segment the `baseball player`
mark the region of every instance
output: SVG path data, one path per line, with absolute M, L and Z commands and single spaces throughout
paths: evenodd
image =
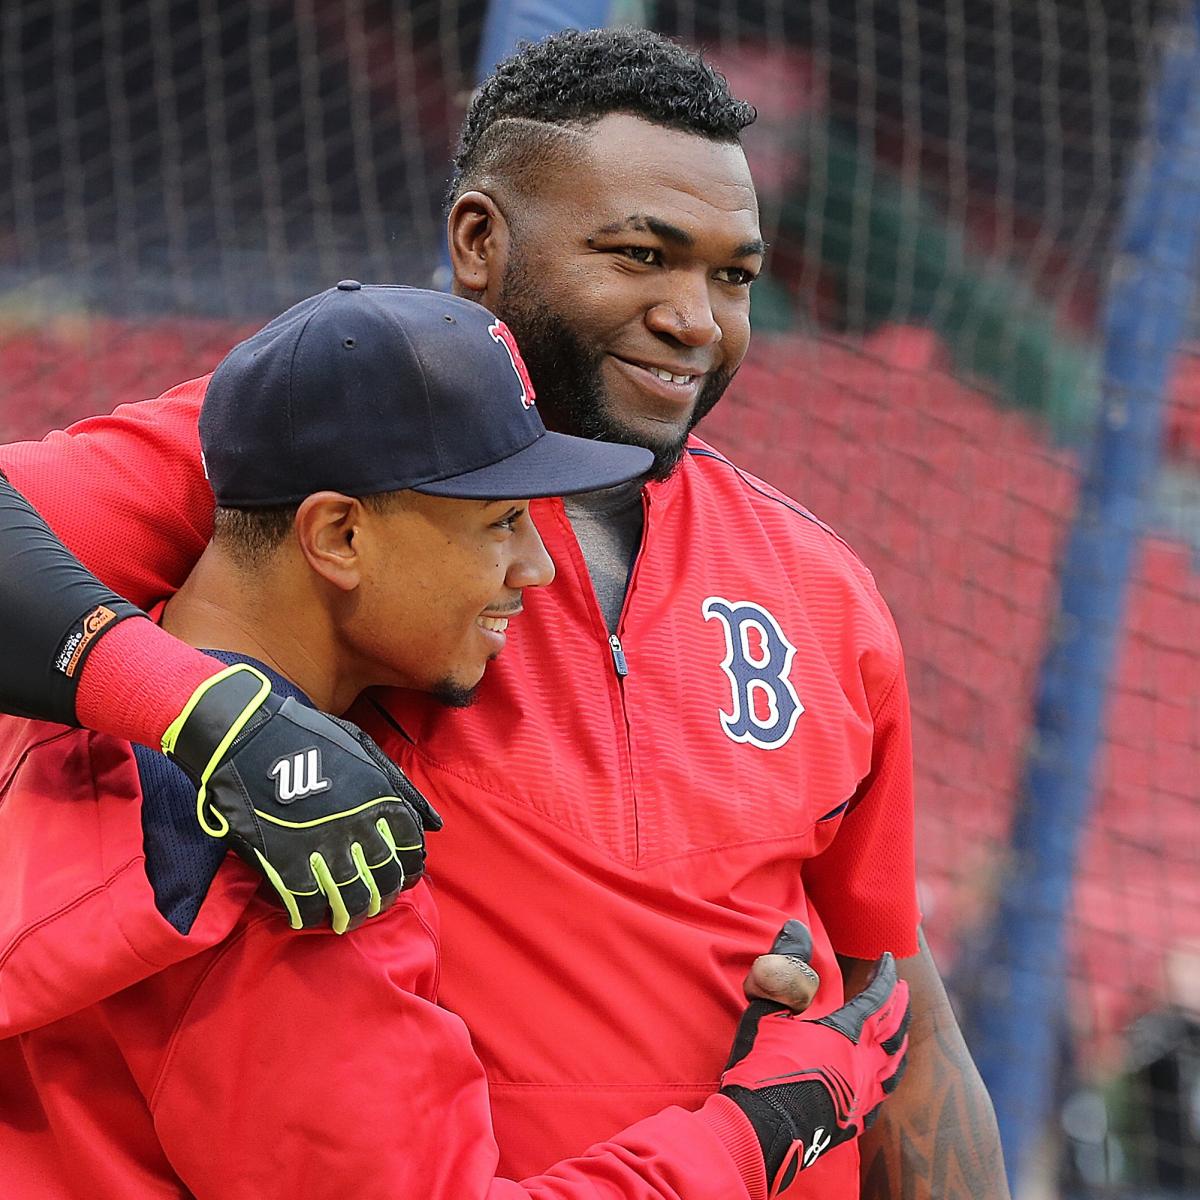
M 366 686 L 408 686 L 463 704 L 521 619 L 522 595 L 554 577 L 524 497 L 618 483 L 647 469 L 648 451 L 545 432 L 514 342 L 486 309 L 439 293 L 345 282 L 294 307 L 231 352 L 211 377 L 199 424 L 218 514 L 213 540 L 160 619 L 225 666 L 176 736 L 171 753 L 194 779 L 156 754 L 108 736 L 7 717 L 0 728 L 0 863 L 8 883 L 0 930 L 5 956 L 0 972 L 0 1147 L 7 1195 L 34 1197 L 359 1197 L 608 1196 L 705 1198 L 759 1196 L 784 1185 L 829 1146 L 853 1137 L 899 1080 L 905 1057 L 906 989 L 887 955 L 866 992 L 824 1021 L 805 1020 L 759 997 L 744 1014 L 720 1087 L 697 1111 L 666 1110 L 522 1184 L 498 1178 L 485 1079 L 460 1020 L 436 1004 L 437 914 L 429 887 L 421 883 L 355 937 L 280 938 L 257 872 L 232 859 L 213 876 L 206 860 L 224 850 L 189 814 L 201 771 L 187 749 L 196 724 L 243 712 L 240 759 L 221 773 L 268 776 L 294 825 L 311 819 L 313 797 L 329 787 L 322 760 L 351 734 L 314 721 L 313 703 L 342 712 Z M 791 921 L 753 969 L 751 985 L 763 994 L 811 995 L 808 930 Z M 275 718 L 307 733 L 310 747 L 276 760 L 258 699 L 267 691 L 282 699 Z M 413 801 L 402 835 L 412 842 L 423 802 L 385 759 L 394 792 Z M 537 1019 L 536 1007 L 509 1019 Z
M 666 1103 L 701 1104 L 725 1061 L 716 1030 L 737 1016 L 739 964 L 793 913 L 811 925 L 820 986 L 813 1012 L 835 1010 L 883 950 L 896 954 L 914 995 L 909 1081 L 862 1144 L 865 1194 L 1007 1196 L 993 1114 L 920 934 L 914 882 L 909 702 L 898 635 L 867 568 L 818 518 L 694 437 L 690 431 L 719 398 L 747 350 L 750 286 L 763 258 L 754 188 L 737 138 L 754 115 L 697 56 L 649 33 L 615 30 L 552 37 L 502 63 L 474 98 L 463 129 L 447 224 L 456 291 L 494 308 L 519 337 L 547 424 L 562 431 L 643 445 L 656 455 L 649 481 L 533 509 L 559 573 L 554 587 L 530 597 L 520 639 L 488 675 L 473 709 L 452 713 L 411 692 L 384 691 L 351 711 L 449 820 L 442 838 L 443 998 L 466 1019 L 489 1077 L 502 1171 L 520 1177 Z M 2 456 L 14 482 L 116 592 L 143 605 L 177 585 L 206 537 L 208 496 L 193 438 L 204 381 L 192 381 L 152 403 Z M 94 711 L 154 636 L 146 621 L 127 620 L 99 636 L 77 698 L 80 718 L 130 724 L 156 738 L 193 687 L 187 650 L 155 646 L 156 663 L 180 663 L 181 692 L 153 707 L 120 702 L 118 715 Z M 827 1152 L 795 1182 L 795 1195 L 856 1195 L 858 1146 L 850 1143 Z M 155 499 L 123 494 L 114 460 L 162 483 Z M 684 999 L 669 1019 L 630 1026 L 617 1015 L 648 1012 L 664 990 Z M 540 1020 L 524 1026 L 507 1015 L 532 999 Z M 585 945 L 563 933 L 585 913 L 590 925 Z M 180 515 L 168 531 L 155 519 L 161 505 Z M 114 521 L 126 544 L 105 544 Z M 100 534 L 95 513 L 115 514 Z

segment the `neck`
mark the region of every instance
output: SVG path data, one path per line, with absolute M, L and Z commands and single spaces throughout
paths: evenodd
M 337 714 L 345 711 L 366 684 L 343 667 L 333 625 L 323 598 L 312 594 L 315 585 L 307 572 L 291 571 L 289 562 L 272 560 L 252 577 L 218 547 L 210 545 L 179 591 L 166 606 L 162 625 L 170 634 L 198 648 L 223 650 L 250 656 L 297 685 L 319 709 Z

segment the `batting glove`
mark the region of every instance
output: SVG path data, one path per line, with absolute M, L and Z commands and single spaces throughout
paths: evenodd
M 780 1004 L 753 999 L 740 1021 L 730 1058 L 723 1073 L 721 1092 L 739 1106 L 752 1123 L 762 1149 L 770 1197 L 789 1187 L 798 1172 L 812 1165 L 826 1151 L 852 1139 L 873 1124 L 883 1099 L 900 1083 L 906 1063 L 910 1014 L 907 984 L 898 980 L 892 954 L 882 955 L 865 990 L 834 1013 L 817 1019 L 803 1019 Z M 771 952 L 788 953 L 779 946 L 789 932 L 786 926 Z
M 275 694 L 266 675 L 248 664 L 236 664 L 205 680 L 163 736 L 162 751 L 185 770 L 197 786 L 196 817 L 205 834 L 226 839 L 241 856 L 262 872 L 278 894 L 294 929 L 318 927 L 329 921 L 337 934 L 380 912 L 422 877 L 425 857 L 423 829 L 441 829 L 441 818 L 370 737 L 357 727 Z

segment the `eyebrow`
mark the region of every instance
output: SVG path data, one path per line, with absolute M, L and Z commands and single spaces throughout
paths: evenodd
M 741 258 L 765 255 L 767 247 L 766 243 L 759 237 L 743 243 L 734 249 L 732 256 L 734 258 Z
M 633 214 L 621 222 L 614 222 L 597 229 L 599 235 L 613 235 L 629 229 L 651 232 L 665 241 L 686 248 L 691 248 L 695 245 L 694 238 L 686 230 L 658 218 L 641 214 Z M 733 250 L 731 258 L 743 258 L 765 254 L 766 244 L 760 237 L 742 243 Z

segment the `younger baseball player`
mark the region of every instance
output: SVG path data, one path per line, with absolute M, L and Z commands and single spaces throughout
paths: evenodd
M 227 664 L 175 731 L 172 753 L 193 778 L 155 753 L 100 734 L 9 717 L 0 724 L 0 868 L 6 883 L 0 915 L 0 1151 L 7 1195 L 37 1197 L 323 1197 L 628 1196 L 726 1199 L 775 1191 L 829 1147 L 854 1136 L 898 1080 L 905 1056 L 906 991 L 888 957 L 863 995 L 821 1021 L 801 1021 L 778 1005 L 755 1000 L 741 1023 L 720 1091 L 695 1112 L 669 1108 L 523 1184 L 499 1179 L 485 1077 L 461 1020 L 436 1005 L 439 964 L 435 899 L 425 881 L 404 891 L 406 853 L 421 863 L 419 814 L 437 820 L 388 761 L 378 763 L 398 797 L 409 800 L 408 827 L 391 849 L 403 893 L 391 910 L 347 940 L 321 930 L 284 938 L 256 871 L 226 854 L 218 813 L 204 805 L 207 768 L 188 739 L 209 745 L 204 724 L 235 730 L 242 750 L 218 769 L 273 780 L 277 809 L 246 808 L 244 846 L 255 823 L 305 825 L 329 782 L 322 764 L 335 740 L 312 706 L 340 713 L 372 684 L 422 689 L 461 706 L 520 623 L 523 590 L 550 584 L 554 569 L 528 513 L 528 497 L 608 486 L 646 471 L 649 451 L 546 433 L 514 340 L 485 308 L 440 294 L 344 282 L 286 312 L 230 354 L 211 378 L 200 433 L 219 512 L 211 545 L 160 617 L 166 628 Z M 310 742 L 283 758 L 257 740 L 267 719 L 288 722 Z M 784 971 L 804 969 L 812 940 L 794 923 L 774 943 Z M 351 854 L 365 882 L 383 868 L 355 842 Z M 509 1018 L 537 1022 L 536 1009 Z

